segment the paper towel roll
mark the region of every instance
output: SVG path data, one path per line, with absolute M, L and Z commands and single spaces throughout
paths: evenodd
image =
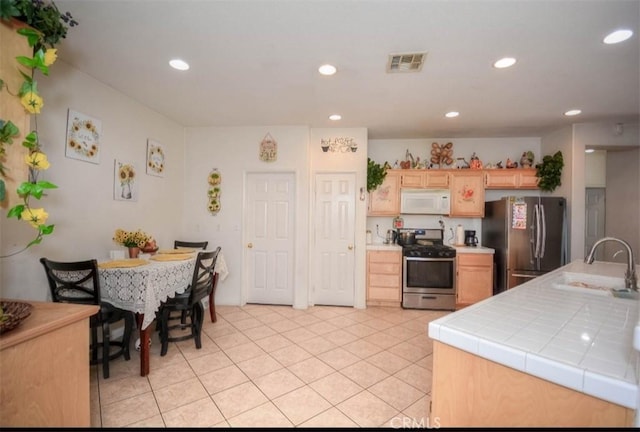
M 459 224 L 456 229 L 455 243 L 456 245 L 460 245 L 464 244 L 464 230 L 463 226 Z

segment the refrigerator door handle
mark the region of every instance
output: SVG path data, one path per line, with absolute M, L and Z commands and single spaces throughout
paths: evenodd
M 540 249 L 541 235 L 540 216 L 539 205 L 535 204 L 534 208 L 535 230 L 535 247 L 534 258 L 539 258 Z
M 542 237 L 541 245 L 539 253 L 539 258 L 544 258 L 544 255 L 546 247 L 546 219 L 544 207 L 541 203 L 540 206 L 540 216 L 542 227 L 542 233 L 541 237 Z

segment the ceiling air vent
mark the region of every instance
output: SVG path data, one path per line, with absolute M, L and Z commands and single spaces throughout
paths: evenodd
M 426 52 L 421 53 L 394 54 L 389 55 L 387 66 L 387 72 L 391 73 L 410 72 L 419 72 L 422 68 L 426 56 Z

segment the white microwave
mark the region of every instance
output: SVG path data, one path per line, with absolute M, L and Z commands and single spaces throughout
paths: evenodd
M 401 214 L 422 214 L 445 215 L 449 215 L 450 211 L 450 192 L 446 190 L 407 189 L 401 189 Z

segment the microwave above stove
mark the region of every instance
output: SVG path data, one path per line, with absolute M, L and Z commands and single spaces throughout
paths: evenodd
M 448 215 L 450 212 L 450 192 L 446 190 L 404 189 L 401 189 L 401 214 L 417 214 Z

